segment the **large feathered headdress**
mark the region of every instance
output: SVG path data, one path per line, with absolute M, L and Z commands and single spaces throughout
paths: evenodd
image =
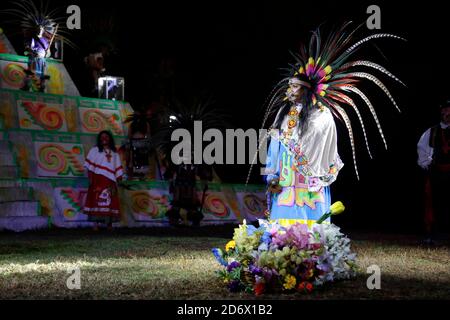
M 387 96 L 396 108 L 401 111 L 388 89 L 379 78 L 368 71 L 355 70 L 359 67 L 364 67 L 375 70 L 391 78 L 404 85 L 399 79 L 379 64 L 365 60 L 350 60 L 351 56 L 364 44 L 376 39 L 386 38 L 406 40 L 398 36 L 385 33 L 379 33 L 368 36 L 352 44 L 351 42 L 355 33 L 358 29 L 349 30 L 349 22 L 330 34 L 326 39 L 322 39 L 319 28 L 313 32 L 308 46 L 302 45 L 299 54 L 294 54 L 295 62 L 288 67 L 288 76 L 279 82 L 271 94 L 263 121 L 263 127 L 270 114 L 274 111 L 274 107 L 287 100 L 286 93 L 289 86 L 289 79 L 294 77 L 306 84 L 304 88 L 305 92 L 304 99 L 312 106 L 323 106 L 328 107 L 336 118 L 343 120 L 349 133 L 356 175 L 359 178 L 356 162 L 354 135 L 350 119 L 346 111 L 350 108 L 355 112 L 361 124 L 366 145 L 370 158 L 371 154 L 361 110 L 353 98 L 358 97 L 367 105 L 368 109 L 375 121 L 382 139 L 387 149 L 387 144 L 375 109 L 371 102 L 364 92 L 359 87 L 360 80 L 368 80 L 377 85 Z
M 58 15 L 59 8 L 51 9 L 49 7 L 49 1 L 41 0 L 38 5 L 30 0 L 16 0 L 12 2 L 12 8 L 3 10 L 0 12 L 13 18 L 7 19 L 4 22 L 13 24 L 20 27 L 22 32 L 27 36 L 31 37 L 38 33 L 41 27 L 45 31 L 44 36 L 50 39 L 54 37 L 61 39 L 70 46 L 76 48 L 75 44 L 67 38 L 68 32 L 64 26 L 66 17 L 63 15 Z

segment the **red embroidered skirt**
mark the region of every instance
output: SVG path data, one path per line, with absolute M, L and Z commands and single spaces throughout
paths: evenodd
M 102 175 L 92 173 L 92 182 L 89 187 L 84 209 L 84 213 L 88 215 L 90 221 L 97 221 L 112 222 L 120 220 L 120 210 L 118 192 L 116 183 Z

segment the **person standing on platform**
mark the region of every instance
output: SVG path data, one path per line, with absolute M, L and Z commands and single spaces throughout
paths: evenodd
M 117 183 L 122 181 L 123 170 L 120 158 L 117 152 L 112 134 L 108 131 L 101 131 L 97 138 L 97 145 L 90 150 L 85 161 L 84 167 L 88 170 L 89 186 L 88 193 L 84 209 L 84 213 L 88 215 L 90 221 L 95 222 L 94 230 L 98 230 L 99 222 L 107 225 L 108 229 L 112 230 L 112 224 L 120 220 L 120 210 Z

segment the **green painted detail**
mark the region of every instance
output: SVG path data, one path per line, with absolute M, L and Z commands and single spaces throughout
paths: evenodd
M 17 55 L 5 53 L 1 53 L 3 54 L 0 54 L 0 60 L 3 60 L 15 62 L 27 63 L 28 61 L 28 57 L 24 56 Z M 48 57 L 47 62 L 47 63 L 52 64 L 62 64 L 62 62 L 58 60 L 50 59 Z
M 52 134 L 53 136 L 58 135 L 65 135 L 66 137 L 75 136 L 79 139 L 80 137 L 85 136 L 95 136 L 96 138 L 97 134 L 96 133 L 92 133 L 70 132 L 58 132 L 43 130 L 21 129 L 12 129 L 4 130 L 0 129 L 0 132 L 5 133 L 12 132 L 10 133 L 19 132 L 27 132 L 31 133 L 35 135 L 40 135 L 40 134 L 45 135 L 45 136 L 42 141 L 45 142 L 60 142 L 62 143 L 67 141 L 58 141 L 52 139 L 55 137 L 50 138 L 53 140 L 49 140 L 48 140 Z M 116 139 L 127 139 L 128 137 L 126 136 L 114 135 L 115 140 Z M 67 143 L 78 143 L 80 142 L 75 142 L 71 141 Z M 36 136 L 36 140 L 38 140 L 38 137 Z M 34 135 L 33 138 L 35 137 Z M 79 141 L 81 140 L 76 140 Z
M 54 103 L 62 103 L 66 99 L 76 101 L 78 107 L 83 107 L 90 108 L 88 107 L 112 110 L 118 110 L 127 106 L 129 104 L 124 101 L 118 101 L 78 96 L 60 95 L 48 93 L 33 92 L 25 92 L 18 90 L 13 89 L 1 88 L 0 92 L 4 92 L 11 93 L 17 100 L 21 100 L 21 98 L 25 97 L 30 100 L 37 101 L 42 98 L 54 99 L 52 100 L 42 101 L 46 102 L 51 103 L 51 101 L 59 101 Z M 110 109 L 112 104 L 116 109 Z M 0 58 L 1 60 L 1 53 Z
M 0 179 L 0 183 L 3 181 L 7 182 L 16 181 L 20 181 L 25 186 L 27 186 L 27 182 L 32 183 L 37 183 L 47 182 L 51 184 L 53 188 L 67 187 L 78 188 L 88 188 L 88 180 L 85 176 L 79 178 L 41 178 L 19 179 Z M 212 183 L 207 185 L 210 191 L 220 191 L 227 187 L 237 192 L 242 192 L 245 190 L 248 192 L 261 192 L 265 191 L 265 185 L 247 185 L 247 187 L 243 184 L 230 184 Z M 166 189 L 168 189 L 170 182 L 168 181 L 156 181 L 125 181 L 126 185 L 132 190 Z M 199 191 L 203 190 L 201 184 L 196 184 Z
M 265 192 L 266 190 L 266 185 L 262 184 L 250 184 L 246 186 L 247 185 L 241 184 L 235 184 L 231 187 L 237 192 Z
M 34 193 L 34 189 L 30 187 L 29 189 L 28 187 L 28 196 L 30 200 L 35 200 Z
M 45 103 L 62 104 L 64 101 L 65 96 L 46 93 L 26 92 L 18 90 L 10 89 L 0 89 L 0 91 L 12 91 L 13 96 L 16 101 L 25 100 L 36 102 L 37 102 L 41 101 Z
M 61 194 L 63 198 L 64 199 L 75 209 L 78 211 L 81 211 L 81 206 L 77 203 L 69 196 L 65 190 L 61 190 Z
M 70 143 L 81 144 L 80 135 L 76 134 L 68 133 L 59 133 L 48 131 L 30 131 L 32 132 L 32 136 L 33 142 L 53 142 L 66 143 Z
M 81 99 L 77 99 L 77 104 L 78 108 L 90 108 L 95 109 L 112 110 L 116 111 L 120 108 L 119 102 L 111 100 L 107 100 L 91 98 L 79 98 Z
M 38 216 L 42 216 L 42 207 L 39 201 L 36 203 L 38 204 L 37 209 L 37 214 Z
M 15 147 L 13 151 L 10 151 L 12 155 L 13 159 L 13 162 L 14 166 L 18 167 L 20 170 L 20 168 L 17 158 L 17 154 L 15 149 Z

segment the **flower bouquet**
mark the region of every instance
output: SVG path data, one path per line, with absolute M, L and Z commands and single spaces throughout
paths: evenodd
M 243 291 L 260 295 L 266 292 L 291 292 L 298 291 L 308 293 L 327 282 L 354 277 L 357 269 L 355 261 L 356 255 L 350 251 L 350 241 L 334 224 L 322 224 L 329 216 L 341 213 L 345 209 L 340 201 L 331 206 L 329 211 L 310 229 L 304 224 L 299 223 L 286 227 L 263 220 L 259 220 L 260 227 L 246 224 L 245 220 L 234 232 L 233 240 L 227 243 L 224 250 L 215 247 L 212 251 L 217 260 L 223 267 L 218 273 L 219 277 L 227 286 L 231 292 Z

